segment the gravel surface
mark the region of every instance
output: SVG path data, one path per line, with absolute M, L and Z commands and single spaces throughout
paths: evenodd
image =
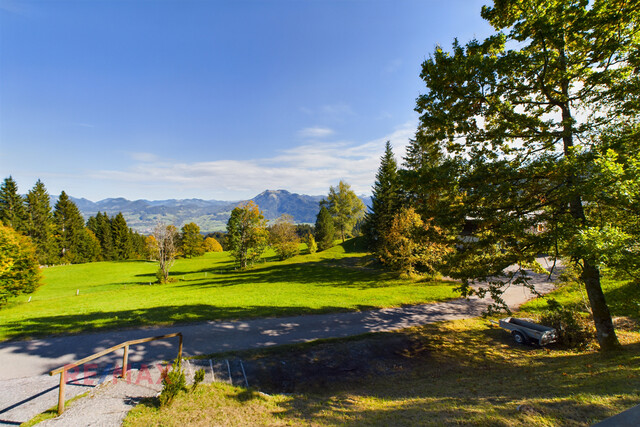
M 432 304 L 358 312 L 221 322 L 209 322 L 161 328 L 144 328 L 23 341 L 0 342 L 0 425 L 18 425 L 57 404 L 59 376 L 51 377 L 45 375 L 48 371 L 127 340 L 179 332 L 184 334 L 184 356 L 191 356 L 309 341 L 321 338 L 345 337 L 370 332 L 390 331 L 440 321 L 479 316 L 489 303 L 487 299 L 470 298 Z M 66 399 L 90 390 L 92 394 L 77 401 L 58 419 L 48 422 L 63 425 L 119 425 L 126 414 L 140 399 L 158 393 L 159 363 L 175 358 L 177 353 L 177 338 L 130 347 L 129 361 L 134 364 L 133 381 L 112 383 L 110 373 L 122 363 L 122 350 L 97 360 L 93 366 L 85 365 L 75 380 L 67 386 Z M 503 297 L 510 307 L 515 308 L 535 295 L 520 287 L 510 287 Z M 536 275 L 536 289 L 543 294 L 554 288 L 545 275 Z M 149 373 L 155 381 L 146 379 Z M 139 373 L 145 374 L 141 381 Z

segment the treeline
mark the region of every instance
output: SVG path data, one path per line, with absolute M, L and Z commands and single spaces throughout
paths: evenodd
M 101 213 L 89 218 L 86 224 L 77 206 L 63 190 L 54 206 L 50 204 L 50 197 L 43 182 L 39 180 L 25 197 L 19 194 L 17 185 L 12 177 L 7 177 L 0 188 L 0 220 L 4 225 L 29 238 L 34 246 L 37 259 L 40 265 L 79 263 L 106 260 L 143 259 L 148 257 L 149 252 L 146 238 L 130 229 L 121 213 L 113 217 Z

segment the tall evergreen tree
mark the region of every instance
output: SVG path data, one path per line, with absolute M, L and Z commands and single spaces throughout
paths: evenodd
M 122 213 L 120 212 L 111 220 L 111 225 L 113 241 L 114 259 L 119 260 L 125 260 L 131 258 L 132 248 L 128 227 L 125 219 Z
M 96 229 L 94 232 L 100 243 L 101 247 L 102 260 L 114 260 L 114 247 L 111 221 L 106 212 L 102 213 L 98 212 L 96 216 Z
M 54 234 L 54 226 L 53 215 L 50 204 L 50 197 L 42 181 L 38 180 L 31 191 L 26 196 L 26 209 L 28 220 L 27 233 L 31 238 L 36 247 L 36 254 L 40 264 L 51 264 L 56 262 L 56 248 Z
M 0 188 L 0 221 L 5 225 L 11 227 L 18 232 L 27 233 L 27 217 L 24 198 L 19 194 L 17 184 L 10 175 L 4 181 Z
M 400 189 L 398 179 L 398 170 L 396 161 L 391 146 L 390 141 L 386 141 L 385 152 L 381 159 L 375 182 L 372 191 L 371 210 L 366 216 L 364 228 L 366 237 L 370 247 L 374 251 L 382 245 L 382 241 L 389 231 L 395 215 L 399 210 L 401 205 Z
M 325 250 L 333 246 L 335 235 L 335 229 L 332 216 L 324 205 L 322 205 L 316 219 L 315 228 L 315 239 L 319 250 Z
M 54 220 L 60 259 L 64 262 L 80 262 L 81 257 L 79 253 L 81 249 L 81 241 L 84 230 L 84 221 L 78 208 L 63 190 L 54 208 Z

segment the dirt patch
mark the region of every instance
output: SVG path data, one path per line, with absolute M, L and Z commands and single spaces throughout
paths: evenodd
M 248 381 L 252 386 L 268 393 L 282 393 L 307 392 L 315 390 L 325 390 L 329 387 L 335 388 L 341 383 L 363 380 L 373 375 L 393 375 L 402 371 L 419 360 L 429 356 L 423 344 L 416 339 L 405 335 L 373 337 L 354 341 L 334 342 L 319 344 L 310 348 L 294 350 L 277 354 L 252 356 L 244 360 Z
M 615 329 L 623 331 L 640 332 L 640 322 L 632 318 L 628 317 L 616 317 L 612 319 Z

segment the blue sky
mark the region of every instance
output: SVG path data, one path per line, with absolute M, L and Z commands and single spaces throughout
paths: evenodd
M 96 201 L 110 196 L 137 199 L 191 198 L 237 200 L 252 197 L 266 189 L 284 189 L 303 194 L 323 195 L 342 178 L 359 194 L 369 194 L 386 140 L 391 140 L 399 160 L 418 123 L 414 101 L 424 89 L 419 77 L 420 65 L 439 44 L 448 49 L 455 36 L 462 42 L 487 36 L 492 29 L 480 18 L 481 0 L 262 0 L 28 1 L 0 0 L 0 169 L 3 178 L 12 175 L 24 194 L 41 178 L 52 195 L 65 190 L 68 194 Z

